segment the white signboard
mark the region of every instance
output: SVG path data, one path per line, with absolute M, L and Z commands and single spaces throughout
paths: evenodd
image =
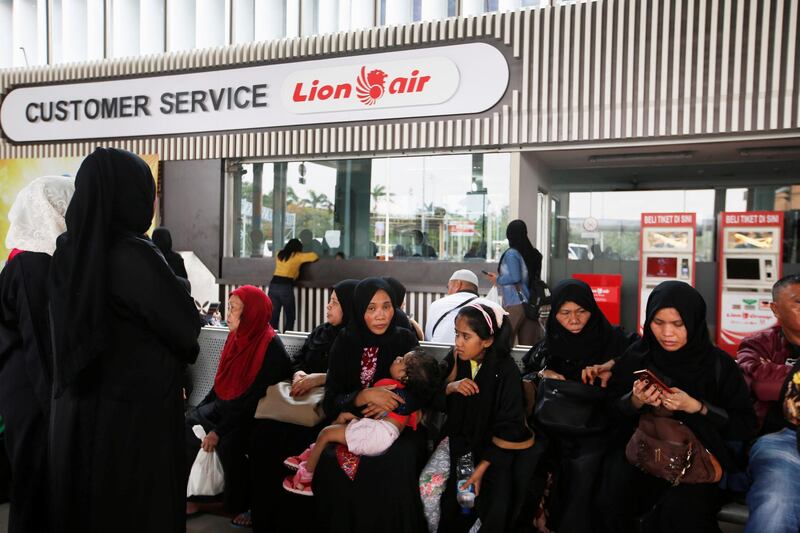
M 767 293 L 743 293 L 723 292 L 721 300 L 720 331 L 720 337 L 727 344 L 737 346 L 744 338 L 774 325 L 777 321 L 770 307 L 771 295 Z
M 442 116 L 482 112 L 494 106 L 505 94 L 509 78 L 508 64 L 500 51 L 488 43 L 465 44 L 308 61 L 94 82 L 65 83 L 13 88 L 5 95 L 0 108 L 0 126 L 4 135 L 13 143 L 169 135 L 431 116 Z

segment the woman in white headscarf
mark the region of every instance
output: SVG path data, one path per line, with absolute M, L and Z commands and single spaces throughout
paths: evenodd
M 12 471 L 11 506 L 9 520 L 9 533 L 49 531 L 47 510 L 46 453 L 52 378 L 50 333 L 48 315 L 47 281 L 52 255 L 56 247 L 56 239 L 66 228 L 64 216 L 74 190 L 73 179 L 65 177 L 47 176 L 38 178 L 20 191 L 9 212 L 10 227 L 6 239 L 6 247 L 12 250 L 7 263 L 0 273 L 0 411 L 6 423 L 6 444 Z

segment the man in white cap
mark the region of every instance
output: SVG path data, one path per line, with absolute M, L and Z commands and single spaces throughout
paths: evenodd
M 448 281 L 447 288 L 448 295 L 431 303 L 428 312 L 425 333 L 425 340 L 433 342 L 453 344 L 455 339 L 454 322 L 459 308 L 474 301 L 480 302 L 484 299 L 479 299 L 478 292 L 478 276 L 468 269 L 461 269 L 454 272 Z

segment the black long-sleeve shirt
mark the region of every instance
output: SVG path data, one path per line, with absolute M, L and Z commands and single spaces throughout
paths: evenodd
M 361 368 L 361 359 L 364 346 L 354 336 L 351 332 L 346 331 L 339 335 L 331 348 L 323 407 L 326 414 L 329 418 L 335 418 L 342 412 L 349 412 L 362 417 L 361 406 L 355 405 L 355 399 L 363 388 L 360 380 Z M 419 344 L 417 338 L 411 331 L 397 327 L 390 338 L 384 339 L 377 355 L 377 367 L 372 382 L 390 377 L 389 369 L 393 360 L 398 356 L 406 353 Z
M 452 393 L 446 397 L 447 420 L 444 430 L 446 435 L 450 437 L 451 456 L 457 457 L 471 450 L 476 461 L 485 460 L 491 462 L 496 461 L 499 455 L 510 451 L 494 443 L 494 438 L 520 445 L 532 438 L 532 433 L 526 423 L 525 405 L 520 371 L 511 356 L 496 359 L 485 359 L 474 379 L 481 392 L 471 396 L 465 396 L 459 393 Z M 470 362 L 456 359 L 452 351 L 445 358 L 443 365 L 446 375 L 450 374 L 453 364 L 457 364 L 455 381 L 467 378 L 472 379 Z

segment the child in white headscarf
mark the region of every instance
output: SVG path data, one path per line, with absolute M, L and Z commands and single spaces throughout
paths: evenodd
M 49 530 L 47 507 L 46 458 L 52 376 L 50 335 L 48 315 L 47 279 L 57 238 L 66 228 L 64 217 L 74 190 L 73 179 L 65 177 L 47 176 L 36 179 L 20 191 L 9 212 L 10 227 L 6 239 L 6 247 L 12 250 L 7 263 L 0 273 L 0 409 L 6 425 L 5 439 L 12 470 L 12 497 L 9 520 L 9 533 Z

